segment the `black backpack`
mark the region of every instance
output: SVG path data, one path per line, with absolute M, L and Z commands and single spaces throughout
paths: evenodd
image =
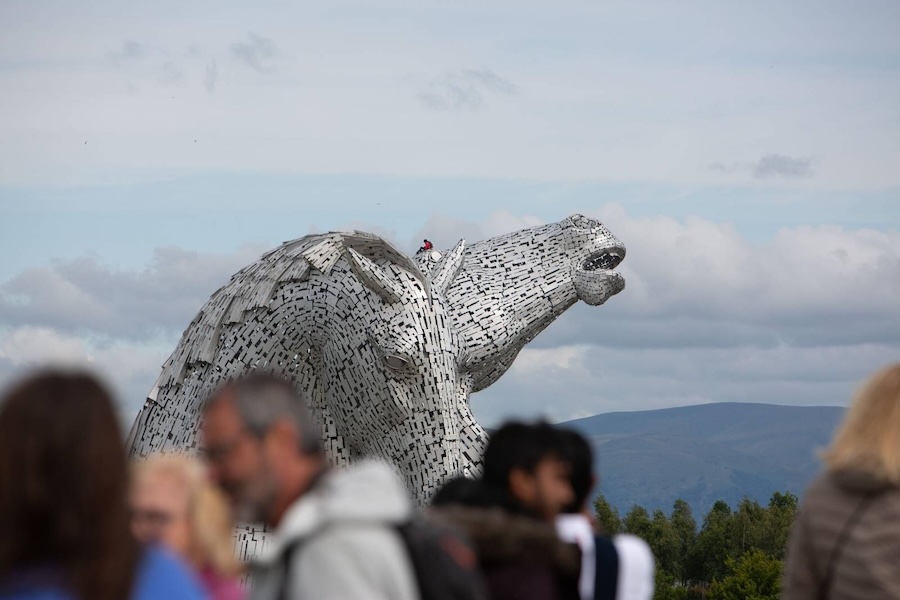
M 405 522 L 393 526 L 404 543 L 416 580 L 420 600 L 487 600 L 488 596 L 482 576 L 477 565 L 477 558 L 471 545 L 465 537 L 452 526 L 434 521 L 422 515 L 417 515 Z M 278 596 L 279 600 L 288 600 L 287 591 L 290 575 L 290 565 L 295 553 L 303 543 L 296 543 L 287 547 L 282 554 L 282 563 L 285 575 Z
M 618 588 L 618 577 L 619 557 L 612 538 L 605 536 L 595 536 L 595 577 L 594 600 L 615 600 Z
M 424 516 L 415 516 L 409 521 L 397 526 L 397 530 L 404 542 L 416 577 L 421 600 L 487 600 L 486 588 L 477 564 L 477 558 L 474 550 L 466 538 L 457 530 L 449 525 L 436 522 Z

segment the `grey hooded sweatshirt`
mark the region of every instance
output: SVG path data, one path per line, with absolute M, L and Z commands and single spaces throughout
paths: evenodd
M 314 487 L 291 506 L 253 565 L 251 581 L 251 597 L 256 600 L 277 600 L 281 598 L 293 600 L 418 600 L 417 586 L 405 545 L 394 526 L 410 518 L 413 510 L 405 488 L 388 465 L 376 462 L 364 462 L 347 470 L 327 472 Z M 288 552 L 290 568 L 285 581 L 285 552 Z

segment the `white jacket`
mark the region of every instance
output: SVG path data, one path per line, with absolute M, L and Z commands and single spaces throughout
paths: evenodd
M 347 470 L 327 472 L 314 488 L 291 506 L 253 564 L 251 597 L 255 600 L 277 600 L 284 584 L 285 551 L 293 546 L 285 598 L 292 600 L 418 600 L 417 584 L 405 545 L 393 526 L 411 518 L 412 508 L 406 491 L 389 466 L 374 462 L 364 462 Z
M 655 560 L 648 544 L 640 538 L 627 534 L 619 534 L 611 538 L 618 557 L 618 570 L 616 600 L 651 600 L 654 592 Z M 595 578 L 595 547 L 593 526 L 586 516 L 579 514 L 565 514 L 557 517 L 556 527 L 559 537 L 564 541 L 577 544 L 582 552 L 582 565 L 579 583 L 579 594 L 583 600 L 594 598 Z

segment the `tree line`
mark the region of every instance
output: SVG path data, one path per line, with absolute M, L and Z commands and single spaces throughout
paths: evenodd
M 656 559 L 656 585 L 655 600 L 778 600 L 786 545 L 798 504 L 798 497 L 790 493 L 775 492 L 766 506 L 745 497 L 734 510 L 724 501 L 718 500 L 704 517 L 699 528 L 689 504 L 681 499 L 675 500 L 670 515 L 659 509 L 650 514 L 643 506 L 634 505 L 623 518 L 601 494 L 594 502 L 595 514 L 601 528 L 605 534 L 630 533 L 642 538 L 650 545 Z

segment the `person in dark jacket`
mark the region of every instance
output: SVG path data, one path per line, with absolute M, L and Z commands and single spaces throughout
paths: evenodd
M 428 513 L 430 518 L 444 521 L 464 532 L 473 545 L 492 600 L 553 600 L 575 597 L 560 593 L 559 577 L 572 578 L 578 574 L 578 554 L 574 547 L 562 543 L 548 524 L 522 514 L 512 514 L 503 508 L 503 495 L 480 481 L 459 477 L 446 483 L 435 495 Z
M 479 482 L 461 479 L 449 481 L 434 497 L 433 506 L 455 505 L 469 508 L 449 512 L 456 523 L 474 542 L 492 599 L 577 599 L 578 552 L 576 548 L 561 542 L 553 526 L 556 517 L 565 505 L 574 499 L 568 476 L 568 466 L 562 458 L 562 440 L 557 429 L 546 423 L 531 424 L 512 422 L 506 424 L 491 435 L 483 456 L 484 474 Z
M 886 600 L 900 598 L 900 364 L 894 364 L 874 374 L 859 390 L 830 446 L 823 454 L 825 469 L 808 488 L 794 523 L 788 545 L 782 590 L 784 600 L 812 600 L 821 598 Z

